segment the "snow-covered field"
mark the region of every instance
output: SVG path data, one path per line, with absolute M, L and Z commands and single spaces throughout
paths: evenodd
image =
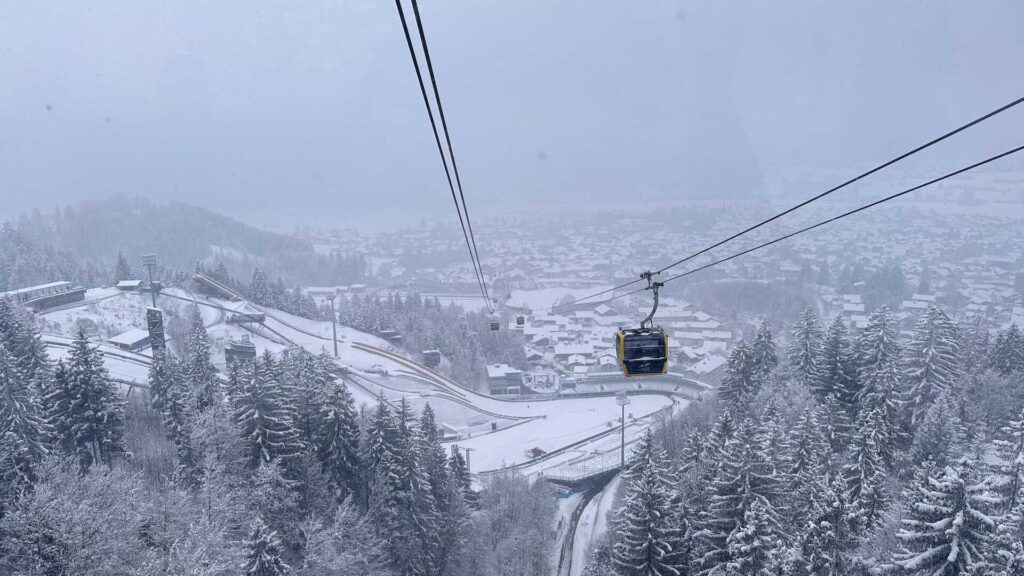
M 532 310 L 538 310 L 555 306 L 567 298 L 575 299 L 609 290 L 612 286 L 594 286 L 583 288 L 572 288 L 556 287 L 533 290 L 513 290 L 507 304 L 514 307 L 522 307 Z M 608 296 L 607 295 L 579 301 L 583 303 L 599 300 Z
M 618 450 L 619 436 L 617 429 L 620 410 L 613 396 L 530 401 L 501 400 L 474 392 L 396 353 L 394 347 L 380 338 L 343 326 L 338 327 L 339 362 L 351 368 L 350 387 L 358 402 L 372 404 L 380 394 L 392 402 L 404 397 L 417 411 L 430 402 L 440 424 L 459 437 L 452 441 L 463 449 L 471 449 L 472 468 L 476 472 L 499 470 L 511 466 L 530 476 L 565 465 L 574 465 Z M 160 307 L 181 309 L 190 300 L 199 303 L 213 346 L 214 358 L 223 368 L 223 349 L 230 340 L 248 336 L 260 353 L 266 348 L 277 353 L 295 344 L 318 354 L 322 350 L 332 351 L 331 323 L 302 318 L 276 310 L 202 296 L 172 288 L 157 300 Z M 79 306 L 43 314 L 44 325 L 62 336 L 48 336 L 51 355 L 57 358 L 66 356 L 69 328 L 85 318 L 98 326 L 104 339 L 131 327 L 145 327 L 144 314 L 149 302 L 147 294 L 89 291 L 88 301 Z M 637 439 L 660 411 L 684 409 L 688 401 L 663 392 L 633 395 L 627 411 L 626 439 L 629 444 Z M 103 345 L 106 365 L 114 378 L 144 384 L 148 376 L 146 350 L 139 355 Z M 254 311 L 260 309 L 269 314 L 264 327 L 245 327 L 225 322 L 230 311 Z M 550 455 L 532 460 L 526 451 L 537 447 Z M 556 296 L 552 291 L 543 290 L 542 300 Z

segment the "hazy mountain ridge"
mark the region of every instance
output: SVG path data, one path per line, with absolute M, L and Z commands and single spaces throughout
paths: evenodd
M 178 201 L 162 202 L 117 195 L 98 200 L 87 200 L 47 212 L 36 210 L 4 225 L 0 246 L 4 248 L 0 263 L 0 288 L 16 287 L 58 279 L 71 279 L 92 283 L 104 283 L 103 275 L 122 249 L 133 267 L 138 268 L 143 254 L 156 254 L 162 266 L 179 271 L 190 271 L 197 261 L 223 261 L 235 274 L 248 275 L 257 265 L 289 281 L 330 280 L 339 273 L 331 258 L 316 254 L 311 242 L 260 229 L 207 209 Z

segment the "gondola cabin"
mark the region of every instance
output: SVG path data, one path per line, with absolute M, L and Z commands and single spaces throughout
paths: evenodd
M 666 374 L 668 364 L 668 335 L 661 327 L 649 327 L 651 328 L 627 329 L 619 328 L 615 335 L 615 340 L 618 363 L 623 374 L 628 377 L 637 376 L 648 376 Z

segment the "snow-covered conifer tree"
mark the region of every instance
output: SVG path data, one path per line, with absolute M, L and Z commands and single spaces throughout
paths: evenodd
M 476 506 L 478 502 L 478 495 L 472 488 L 472 478 L 465 459 L 461 454 L 457 445 L 453 444 L 450 451 L 450 455 L 448 461 L 448 465 L 451 476 L 462 493 L 462 496 L 468 506 L 472 508 Z
M 781 572 L 785 543 L 777 532 L 777 527 L 765 504 L 755 499 L 748 508 L 739 527 L 728 536 L 728 550 L 729 560 L 726 566 L 725 575 L 761 576 L 775 576 Z
M 846 487 L 845 499 L 854 510 L 858 519 L 858 527 L 866 532 L 877 524 L 884 500 L 883 486 L 885 475 L 884 465 L 878 453 L 873 434 L 868 427 L 863 427 L 854 439 L 855 443 L 850 456 L 850 463 L 843 468 L 843 477 Z
M 787 471 L 792 477 L 797 478 L 822 463 L 828 451 L 828 447 L 821 433 L 821 428 L 815 420 L 812 408 L 807 408 L 796 424 L 791 434 L 790 451 Z
M 254 468 L 261 463 L 268 463 L 278 458 L 289 457 L 298 453 L 302 448 L 294 422 L 294 408 L 291 404 L 291 395 L 280 380 L 275 360 L 268 352 L 256 360 L 254 374 L 250 381 L 244 383 L 233 399 L 233 420 L 238 424 L 249 453 L 249 465 Z
M 41 335 L 35 326 L 33 317 L 7 298 L 0 298 L 0 341 L 12 356 L 22 379 L 32 387 L 35 394 L 41 396 L 48 388 L 52 375 L 52 364 L 41 339 Z
M 776 507 L 781 502 L 782 482 L 771 472 L 769 464 L 761 451 L 760 440 L 763 431 L 749 418 L 740 424 L 733 439 L 726 443 L 723 457 L 719 464 L 718 472 L 713 482 L 707 517 L 701 521 L 699 562 L 703 571 L 722 570 L 732 558 L 728 544 L 730 536 L 743 528 L 744 521 L 752 503 L 758 500 L 764 507 L 764 517 L 777 531 L 781 525 Z
M 260 267 L 255 267 L 249 289 L 250 296 L 255 304 L 260 305 L 269 305 L 269 289 L 266 275 Z
M 930 406 L 919 420 L 910 452 L 913 462 L 929 460 L 941 468 L 951 464 L 964 447 L 962 424 L 959 419 L 956 401 L 951 392 L 945 392 Z
M 969 373 L 986 368 L 988 364 L 989 352 L 991 342 L 989 321 L 986 315 L 982 313 L 977 313 L 968 321 L 963 348 L 962 362 L 964 370 Z
M 856 412 L 857 374 L 856 360 L 847 337 L 847 329 L 842 317 L 838 316 L 830 325 L 824 337 L 821 353 L 819 369 L 819 379 L 813 387 L 820 403 L 830 396 L 834 395 L 851 417 Z
M 269 529 L 263 521 L 258 516 L 252 525 L 249 537 L 244 541 L 245 559 L 243 566 L 245 576 L 284 576 L 289 573 L 290 568 L 281 558 L 281 544 L 275 532 Z
M 962 375 L 962 370 L 960 365 L 961 347 L 958 328 L 942 308 L 931 306 L 921 316 L 916 325 L 913 339 L 907 347 L 904 359 L 903 384 L 909 388 L 905 407 L 909 412 L 908 416 L 911 428 L 916 427 L 924 416 L 929 407 L 943 391 L 950 389 L 956 384 Z
M 993 465 L 995 476 L 993 480 L 997 493 L 1003 498 L 1004 509 L 1008 511 L 1017 507 L 1022 501 L 1022 489 L 1024 489 L 1024 411 L 1018 419 L 1009 421 L 1001 430 L 1001 436 L 993 441 L 999 461 Z
M 766 318 L 761 323 L 751 346 L 751 354 L 755 372 L 760 381 L 764 382 L 773 371 L 777 368 L 779 361 L 776 346 L 774 342 L 772 329 Z
M 742 340 L 730 353 L 725 375 L 719 388 L 719 397 L 731 408 L 738 411 L 742 411 L 758 392 L 760 384 L 751 353 L 750 348 Z
M 787 354 L 788 370 L 792 377 L 809 388 L 813 388 L 820 379 L 821 348 L 823 337 L 822 330 L 817 315 L 812 308 L 808 307 L 803 311 L 792 329 L 791 334 L 792 338 L 787 347 Z
M 314 436 L 317 453 L 323 470 L 328 476 L 340 499 L 343 500 L 350 495 L 362 496 L 362 466 L 359 443 L 360 435 L 358 416 L 353 398 L 344 382 L 330 382 L 326 386 L 320 405 Z
M 130 264 L 122 250 L 119 249 L 114 267 L 113 280 L 115 284 L 122 281 L 131 280 L 133 275 Z
M 918 488 L 918 498 L 902 521 L 903 527 L 897 534 L 904 551 L 896 556 L 894 563 L 909 572 L 936 574 L 973 574 L 975 569 L 988 563 L 989 545 L 997 523 L 987 512 L 992 500 L 983 494 L 984 487 L 974 483 L 970 474 L 973 464 L 962 460 L 956 468 L 946 467 L 937 478 L 927 478 L 927 484 Z
M 993 370 L 1002 375 L 1019 374 L 1024 373 L 1024 336 L 1015 322 L 1007 330 L 1000 333 L 997 337 L 991 351 L 989 363 Z
M 0 342 L 0 517 L 7 502 L 12 500 L 35 481 L 34 466 L 48 452 L 47 443 L 48 432 L 34 391 L 17 370 L 14 357 L 8 352 L 4 344 Z
M 616 525 L 616 540 L 612 552 L 612 558 L 620 573 L 641 576 L 678 576 L 686 573 L 689 553 L 686 536 L 687 526 L 684 509 L 676 493 L 675 480 L 663 451 L 655 444 L 652 432 L 648 429 L 631 456 L 629 469 L 626 477 L 625 500 Z
M 104 366 L 102 353 L 90 344 L 84 332 L 81 328 L 73 343 L 62 381 L 60 394 L 66 402 L 66 410 L 57 416 L 63 421 L 55 424 L 55 431 L 62 435 L 57 438 L 57 443 L 68 447 L 75 452 L 83 469 L 100 462 L 109 465 L 115 457 L 123 453 L 124 401 Z
M 863 422 L 867 420 L 863 415 L 872 413 L 874 438 L 879 453 L 886 463 L 892 463 L 898 444 L 902 438 L 902 428 L 899 421 L 899 415 L 901 408 L 899 367 L 901 350 L 897 341 L 898 331 L 896 318 L 885 305 L 869 316 L 868 325 L 860 335 L 857 343 L 860 388 L 857 394 L 857 398 Z
M 849 520 L 849 511 L 844 493 L 845 489 L 841 479 L 836 478 L 829 484 L 822 484 L 819 491 L 814 494 L 814 504 L 804 532 L 800 538 L 800 558 L 797 562 L 802 565 L 802 573 L 812 576 L 842 576 L 849 573 L 850 569 L 849 549 L 853 543 Z
M 192 307 L 191 329 L 188 344 L 188 355 L 184 369 L 184 373 L 188 381 L 188 388 L 193 399 L 191 404 L 194 409 L 203 410 L 217 402 L 221 399 L 216 367 L 212 364 L 209 337 L 205 327 L 203 319 L 197 307 Z

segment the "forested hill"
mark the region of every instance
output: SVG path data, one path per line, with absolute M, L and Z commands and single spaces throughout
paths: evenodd
M 101 284 L 121 249 L 133 266 L 137 266 L 143 254 L 157 253 L 161 264 L 176 270 L 191 270 L 197 261 L 223 261 L 234 274 L 249 275 L 256 265 L 289 282 L 320 282 L 352 280 L 362 272 L 337 259 L 318 256 L 309 242 L 252 227 L 222 214 L 181 202 L 156 202 L 146 199 L 115 196 L 101 200 L 89 200 L 44 213 L 37 210 L 5 224 L 0 232 L 0 289 L 65 278 Z

